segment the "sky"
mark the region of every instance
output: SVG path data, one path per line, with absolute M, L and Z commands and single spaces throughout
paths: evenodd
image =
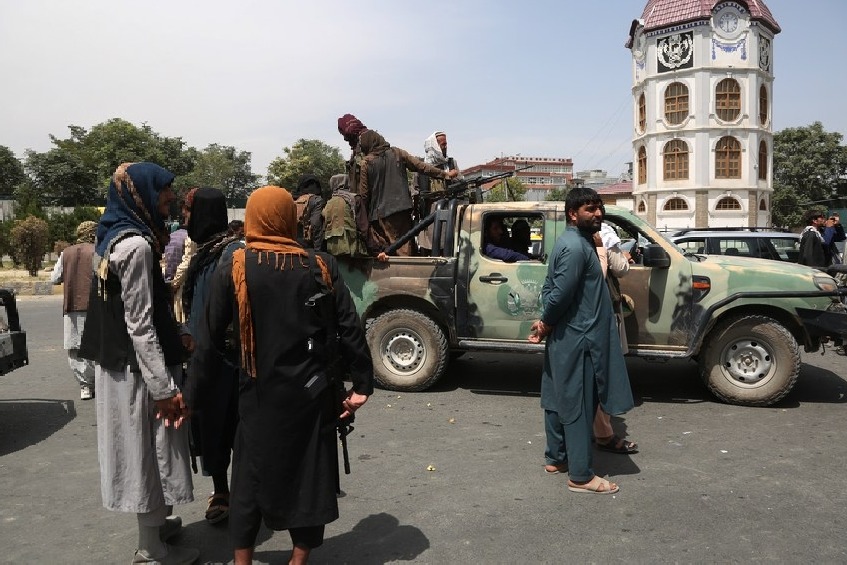
M 572 158 L 575 171 L 602 169 L 617 177 L 632 159 L 633 116 L 631 52 L 624 47 L 632 20 L 640 17 L 647 0 L 487 0 L 410 2 L 402 0 L 200 0 L 77 0 L 0 0 L 0 142 L 22 158 L 25 150 L 46 151 L 52 147 L 49 136 L 69 137 L 68 125 L 87 127 L 118 117 L 170 137 L 179 137 L 199 150 L 214 142 L 252 153 L 253 172 L 264 176 L 268 164 L 300 138 L 317 139 L 340 148 L 345 159 L 350 150 L 337 131 L 337 117 L 351 112 L 394 145 L 423 156 L 423 140 L 438 129 L 448 133 L 449 152 L 463 169 L 503 155 Z M 764 0 L 783 30 L 773 41 L 773 130 L 822 122 L 826 130 L 847 134 L 844 23 L 847 19 L 846 0 Z

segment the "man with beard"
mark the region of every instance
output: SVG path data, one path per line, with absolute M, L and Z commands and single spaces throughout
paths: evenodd
M 458 170 L 458 166 L 453 158 L 447 156 L 447 134 L 441 131 L 436 131 L 425 140 L 424 146 L 426 163 L 447 171 Z M 425 175 L 417 174 L 417 185 L 419 198 L 423 199 L 431 193 L 443 192 L 446 188 L 446 183 L 439 179 L 432 179 Z M 432 225 L 418 235 L 418 241 L 422 256 L 428 256 L 432 247 L 432 234 L 434 230 Z M 419 207 L 421 218 L 432 212 L 435 205 L 435 200 L 431 198 L 422 202 Z
M 550 256 L 548 274 L 542 289 L 542 316 L 533 324 L 530 342 L 538 343 L 547 336 L 541 391 L 541 405 L 544 410 L 547 445 L 545 455 L 548 472 L 569 472 L 568 489 L 574 493 L 611 494 L 619 490 L 617 485 L 596 475 L 592 467 L 592 425 L 598 402 L 608 414 L 622 414 L 634 406 L 611 302 L 593 237 L 602 227 L 602 202 L 595 190 L 579 187 L 568 193 L 565 210 L 568 222 L 568 228 L 558 239 Z

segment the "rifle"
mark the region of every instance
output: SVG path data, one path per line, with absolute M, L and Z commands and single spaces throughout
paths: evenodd
M 345 474 L 351 474 L 347 437 L 353 430 L 354 415 L 351 413 L 344 421 L 339 417 L 342 404 L 347 395 L 340 361 L 335 304 L 333 294 L 325 287 L 313 250 L 308 250 L 310 265 L 310 271 L 318 286 L 318 292 L 309 298 L 306 302 L 306 307 L 318 307 L 320 316 L 325 324 L 325 341 L 321 344 L 311 337 L 307 339 L 307 352 L 316 358 L 324 360 L 325 368 L 323 378 L 321 372 L 315 375 L 304 385 L 308 391 L 314 386 L 317 396 L 327 383 L 331 387 L 333 408 L 336 412 L 336 420 L 335 424 L 342 448 L 343 461 Z M 340 476 L 337 485 L 337 491 L 340 495 Z M 321 387 L 321 379 L 325 383 Z
M 517 172 L 529 169 L 532 165 L 516 168 L 512 170 L 488 176 L 481 175 L 456 181 L 448 181 L 447 187 L 444 191 L 421 193 L 425 199 L 436 200 L 444 198 L 454 198 L 463 196 L 470 190 L 477 189 L 481 186 L 496 180 L 505 179 L 514 176 Z M 476 201 L 481 203 L 481 190 Z

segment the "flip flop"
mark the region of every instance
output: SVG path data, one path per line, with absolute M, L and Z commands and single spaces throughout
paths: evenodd
M 638 452 L 638 446 L 636 443 L 625 440 L 615 435 L 614 435 L 606 442 L 595 441 L 597 448 L 604 451 L 620 454 L 633 454 Z
M 595 475 L 595 478 L 587 483 L 579 485 L 568 480 L 568 490 L 572 492 L 586 494 L 597 494 L 601 495 L 612 494 L 619 492 L 619 488 L 616 484 Z M 594 479 L 598 479 L 598 482 L 592 487 L 591 485 Z

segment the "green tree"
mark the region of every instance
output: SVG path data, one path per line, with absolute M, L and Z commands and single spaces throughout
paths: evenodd
M 80 206 L 75 208 L 70 212 L 56 212 L 51 214 L 48 219 L 49 230 L 48 249 L 55 249 L 55 243 L 63 241 L 73 245 L 76 241 L 76 228 L 84 221 L 99 221 L 100 213 L 95 207 Z
M 332 175 L 344 172 L 345 167 L 340 148 L 331 146 L 319 140 L 300 139 L 290 147 L 283 148 L 284 155 L 273 160 L 269 165 L 267 175 L 268 183 L 278 185 L 293 191 L 296 187 L 300 176 L 306 174 L 312 174 L 318 177 L 326 195 L 328 193 L 329 179 Z
M 11 231 L 11 241 L 17 255 L 31 276 L 37 276 L 38 271 L 41 267 L 43 258 L 48 249 L 49 229 L 47 222 L 34 216 L 29 216 L 24 219 L 17 221 Z
M 809 126 L 784 129 L 774 135 L 773 166 L 773 184 L 772 213 L 773 223 L 780 226 L 795 227 L 803 224 L 802 216 L 806 209 L 814 208 L 816 203 L 831 198 L 837 193 L 841 176 L 847 168 L 847 148 L 841 145 L 843 137 L 841 133 L 825 131 L 821 122 L 815 122 Z
M 549 201 L 565 201 L 568 193 L 569 189 L 565 187 L 561 188 L 555 188 L 550 190 L 547 195 L 546 200 Z
M 514 177 L 510 177 L 504 181 L 501 181 L 488 191 L 484 196 L 484 201 L 489 202 L 523 201 L 526 193 L 526 187 L 521 181 Z
M 43 208 L 42 193 L 38 187 L 30 180 L 26 180 L 15 188 L 13 195 L 16 202 L 14 208 L 16 220 L 21 220 L 31 215 L 44 219 L 46 214 Z
M 9 196 L 13 194 L 14 189 L 26 179 L 25 171 L 22 163 L 8 147 L 0 146 L 0 195 L 5 196 Z
M 238 151 L 235 147 L 212 144 L 195 155 L 193 170 L 185 175 L 178 178 L 175 184 L 178 191 L 183 193 L 185 189 L 202 186 L 218 188 L 224 191 L 230 203 L 246 198 L 256 186 L 259 176 L 252 173 L 251 164 L 251 153 L 246 151 Z
M 68 151 L 55 147 L 43 153 L 39 153 L 31 150 L 26 150 L 26 168 L 38 193 L 39 201 L 43 204 L 61 206 L 72 206 L 80 204 L 93 204 L 103 199 L 98 189 L 98 179 L 94 170 L 85 163 L 79 153 L 75 151 Z

